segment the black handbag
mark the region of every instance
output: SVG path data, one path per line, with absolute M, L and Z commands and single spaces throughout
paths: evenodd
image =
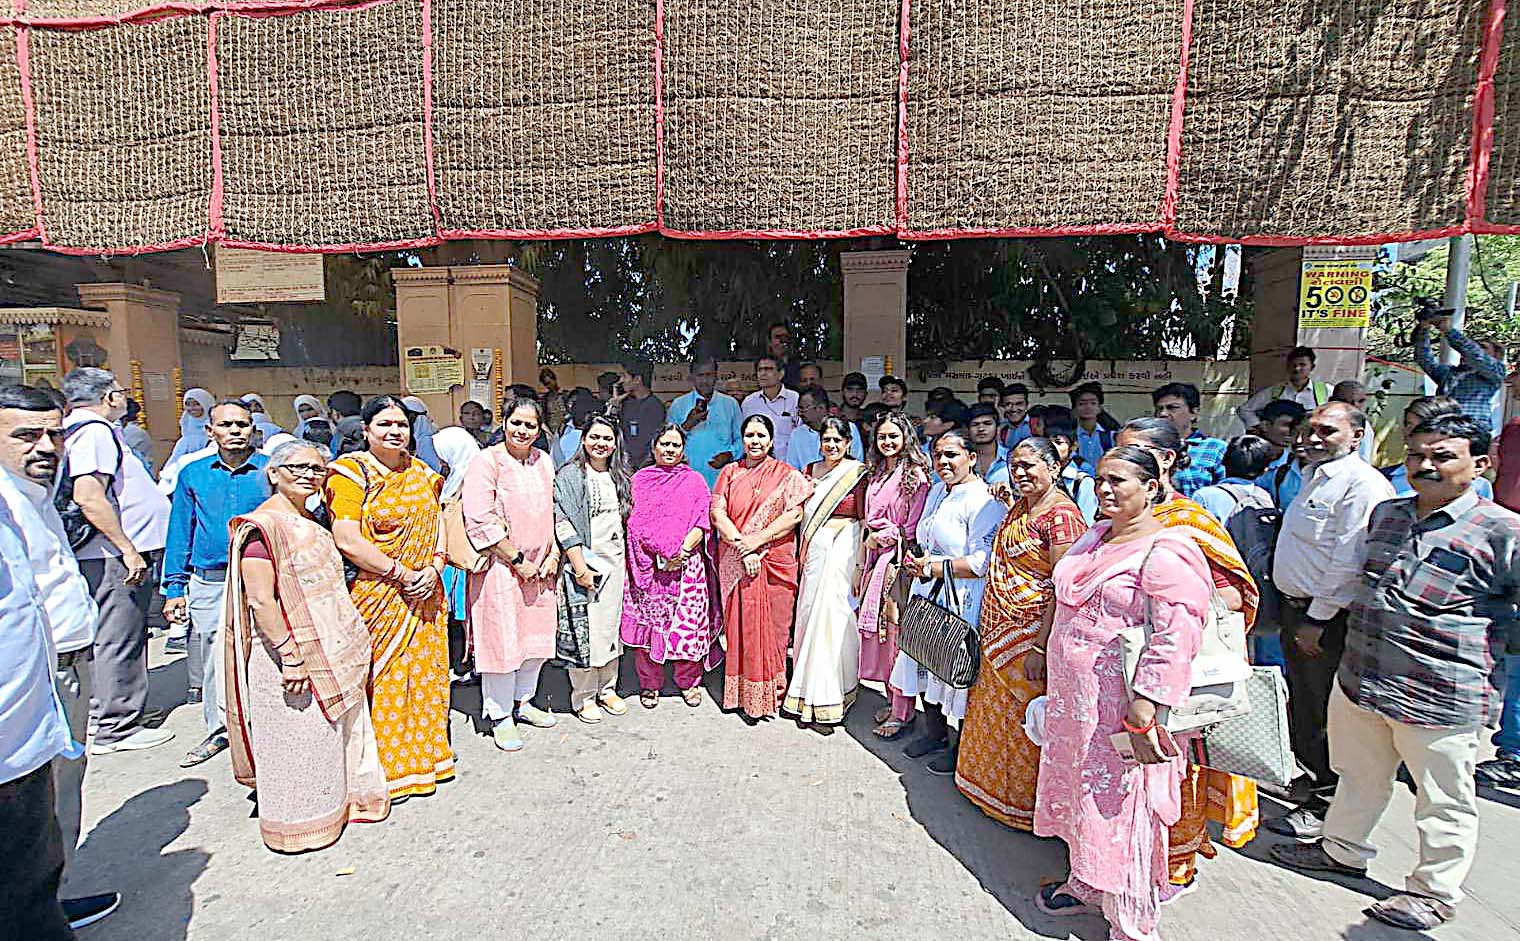
M 935 676 L 953 688 L 964 689 L 973 685 L 978 675 L 981 659 L 980 640 L 977 627 L 933 599 L 948 588 L 950 601 L 956 610 L 960 608 L 950 561 L 943 562 L 943 575 L 928 596 L 915 596 L 910 599 L 901 618 L 898 637 L 900 649 Z

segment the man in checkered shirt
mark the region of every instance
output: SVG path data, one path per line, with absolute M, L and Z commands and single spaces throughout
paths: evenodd
M 1414 334 L 1417 361 L 1426 374 L 1437 384 L 1437 393 L 1455 399 L 1461 406 L 1464 412 L 1485 428 L 1492 431 L 1494 400 L 1506 377 L 1502 347 L 1493 343 L 1478 343 L 1452 326 L 1450 316 L 1431 321 L 1419 321 Z M 1461 360 L 1457 366 L 1440 363 L 1432 353 L 1430 330 L 1432 324 L 1445 337 L 1450 346 L 1460 354 Z
M 1171 479 L 1173 487 L 1185 497 L 1191 497 L 1198 489 L 1221 482 L 1225 476 L 1223 460 L 1228 444 L 1223 440 L 1207 436 L 1197 429 L 1198 415 L 1201 404 L 1201 394 L 1194 384 L 1174 382 L 1153 390 L 1152 397 L 1156 417 L 1167 419 L 1176 427 L 1188 451 L 1189 460 L 1185 468 L 1173 472 Z
M 1274 846 L 1271 855 L 1285 866 L 1362 877 L 1376 850 L 1368 839 L 1390 800 L 1399 763 L 1406 764 L 1417 786 L 1415 822 L 1419 837 L 1419 862 L 1406 881 L 1406 891 L 1372 905 L 1366 913 L 1379 920 L 1409 930 L 1428 930 L 1452 918 L 1477 846 L 1478 818 L 1474 773 L 1482 727 L 1498 714 L 1505 650 L 1520 650 L 1520 629 L 1515 607 L 1520 600 L 1520 517 L 1475 493 L 1471 484 L 1488 466 L 1489 431 L 1466 414 L 1432 418 L 1412 431 L 1406 465 L 1416 496 L 1386 501 L 1374 508 L 1360 553 L 1362 581 L 1351 607 L 1345 646 L 1328 714 L 1330 760 L 1340 780 L 1317 842 Z

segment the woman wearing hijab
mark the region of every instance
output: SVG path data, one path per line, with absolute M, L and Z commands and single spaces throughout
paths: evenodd
M 440 497 L 440 503 L 446 515 L 450 504 L 459 501 L 467 470 L 482 450 L 472 434 L 464 428 L 451 427 L 440 430 L 434 437 L 434 446 L 442 463 L 441 469 L 446 475 Z M 450 613 L 450 661 L 457 674 L 465 675 L 464 664 L 469 655 L 470 637 L 468 622 L 467 573 L 453 565 L 447 565 L 443 573 L 443 582 Z
M 241 397 L 241 401 L 249 407 L 257 434 L 256 443 L 260 448 L 276 435 L 284 433 L 284 429 L 276 423 L 269 417 L 267 407 L 262 397 L 256 393 L 247 393 Z
M 181 457 L 202 450 L 210 443 L 206 428 L 209 418 L 209 412 L 216 399 L 206 390 L 200 388 L 190 388 L 184 393 L 180 421 L 181 435 L 165 464 L 171 464 Z
M 304 438 L 310 422 L 314 420 L 325 420 L 326 412 L 320 400 L 310 395 L 299 395 L 292 402 L 298 418 L 298 423 L 292 434 L 298 438 Z
M 403 405 L 413 415 L 415 453 L 420 460 L 436 471 L 441 471 L 441 462 L 433 441 L 437 430 L 431 419 L 426 403 L 417 396 L 407 396 L 402 398 Z

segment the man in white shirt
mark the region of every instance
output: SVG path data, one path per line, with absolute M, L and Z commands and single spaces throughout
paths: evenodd
M 1310 799 L 1289 814 L 1266 822 L 1272 831 L 1302 839 L 1317 837 L 1337 779 L 1330 765 L 1326 729 L 1328 702 L 1345 642 L 1347 609 L 1356 596 L 1362 577 L 1360 548 L 1374 506 L 1395 496 L 1388 480 L 1356 454 L 1367 428 L 1366 415 L 1348 404 L 1335 402 L 1316 408 L 1307 419 L 1304 447 L 1308 478 L 1285 512 L 1274 561 L 1273 578 L 1282 595 L 1282 638 L 1290 700 L 1290 735 L 1295 755 L 1311 780 Z
M 801 424 L 798 393 L 783 386 L 781 364 L 774 356 L 765 355 L 757 359 L 755 373 L 759 389 L 745 398 L 742 404 L 743 418 L 758 414 L 769 418 L 774 428 L 773 454 L 780 459 L 785 460 L 792 435 Z
M 141 726 L 147 694 L 146 601 L 136 589 L 149 573 L 144 554 L 161 550 L 165 544 L 170 504 L 138 460 L 134 460 L 114 424 L 125 412 L 126 393 L 109 371 L 83 366 L 66 374 L 61 387 L 72 410 L 64 421 L 66 471 L 72 482 L 74 500 L 97 534 L 75 551 L 79 565 L 100 610 L 93 649 L 93 677 L 97 730 L 91 750 L 96 755 L 155 747 L 173 739 L 173 732 Z
M 799 470 L 804 470 L 808 465 L 821 459 L 821 432 L 824 421 L 830 416 L 832 402 L 826 391 L 817 386 L 805 387 L 799 396 L 799 411 L 803 424 L 792 433 L 787 452 L 782 456 L 786 463 Z M 864 460 L 864 452 L 858 430 L 854 424 L 847 422 L 851 435 L 849 454 L 854 460 Z
M 6 839 L 0 856 L 0 929 L 5 937 L 38 941 L 68 941 L 74 937 L 57 896 L 64 860 L 55 809 L 51 762 L 55 757 L 77 752 L 53 684 L 54 655 L 45 612 L 32 575 L 30 559 L 21 538 L 20 525 L 0 501 L 0 832 Z
M 1237 415 L 1248 432 L 1260 434 L 1256 427 L 1262 421 L 1258 413 L 1268 402 L 1283 399 L 1296 402 L 1310 411 L 1331 401 L 1332 390 L 1329 384 L 1312 379 L 1312 374 L 1316 361 L 1316 355 L 1312 347 L 1298 346 L 1289 351 L 1285 359 L 1285 382 L 1259 390 L 1237 409 Z
M 29 559 L 31 575 L 44 608 L 56 657 L 55 686 L 73 741 L 86 741 L 91 688 L 89 662 L 99 612 L 77 563 L 52 500 L 53 486 L 62 457 L 62 415 L 47 392 L 26 385 L 0 386 L 0 499 L 19 525 L 19 533 Z M 52 759 L 56 814 L 61 832 L 65 866 L 71 860 L 80 834 L 82 785 L 87 759 L 82 747 L 74 758 L 61 754 Z M 121 897 L 115 893 L 62 900 L 75 928 L 98 920 L 118 907 Z

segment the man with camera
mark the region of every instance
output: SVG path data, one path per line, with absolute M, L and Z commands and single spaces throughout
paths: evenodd
M 1491 431 L 1495 397 L 1505 379 L 1502 347 L 1495 343 L 1480 343 L 1468 337 L 1452 325 L 1452 309 L 1435 309 L 1427 304 L 1418 312 L 1414 338 L 1417 361 L 1424 372 L 1436 383 L 1438 395 L 1449 396 L 1460 404 L 1464 413 Z M 1431 350 L 1431 328 L 1439 332 L 1461 357 L 1458 365 L 1442 364 Z

